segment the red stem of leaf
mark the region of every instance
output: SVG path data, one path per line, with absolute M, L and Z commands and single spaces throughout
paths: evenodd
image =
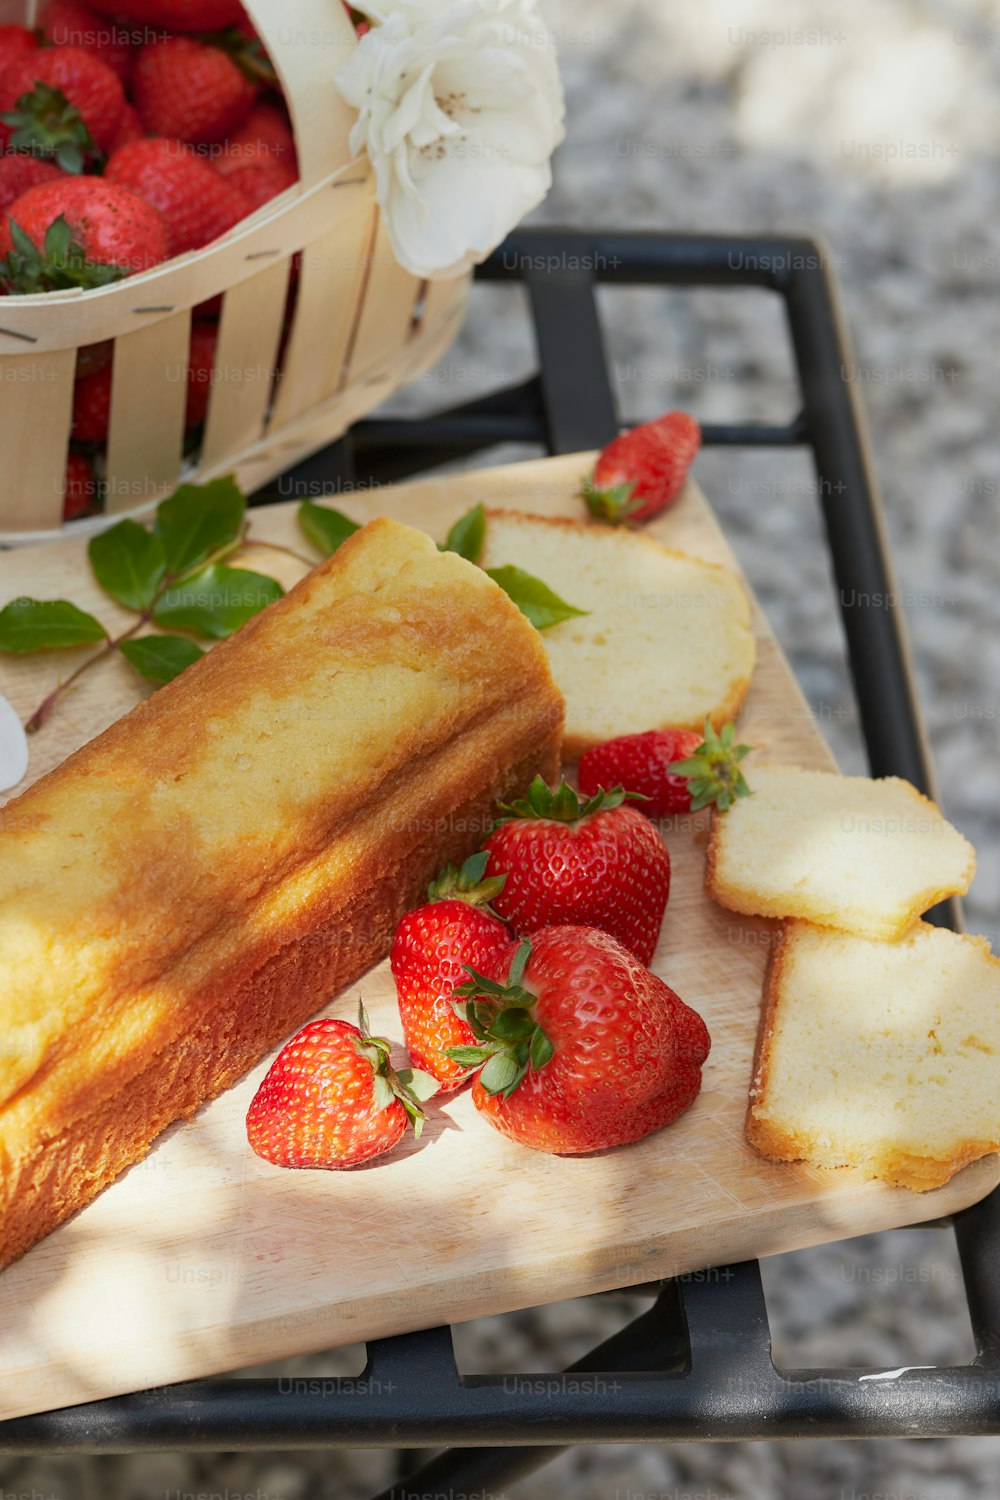
M 138 618 L 132 626 L 115 638 L 107 640 L 102 648 L 94 655 L 85 661 L 63 682 L 58 685 L 42 702 L 27 721 L 25 727 L 27 733 L 35 733 L 43 727 L 65 692 L 88 670 L 97 662 L 103 660 L 109 654 L 117 650 L 120 645 L 151 619 L 150 613 L 146 612 Z

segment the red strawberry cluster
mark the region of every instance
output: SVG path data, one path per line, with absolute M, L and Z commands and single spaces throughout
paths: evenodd
M 459 869 L 448 865 L 429 889 L 427 902 L 406 914 L 397 927 L 390 956 L 403 1032 L 421 1099 L 452 1092 L 473 1078 L 472 1103 L 495 1128 L 522 1145 L 557 1154 L 583 1154 L 634 1142 L 671 1123 L 694 1103 L 711 1043 L 705 1023 L 650 967 L 670 891 L 670 855 L 651 818 L 713 805 L 723 809 L 748 790 L 739 767 L 748 747 L 734 744 L 734 725 L 717 732 L 706 721 L 704 738 L 686 731 L 658 731 L 608 742 L 587 753 L 579 768 L 583 798 L 565 781 L 554 791 L 538 776 L 523 799 L 497 806 L 498 819 L 483 848 Z M 301 1033 L 276 1059 L 250 1109 L 247 1132 L 254 1151 L 278 1165 L 349 1167 L 391 1148 L 406 1127 L 399 1094 L 378 1077 L 385 1060 L 358 1033 L 343 1043 L 344 1022 L 323 1021 Z
M 99 287 L 210 243 L 297 181 L 294 137 L 276 75 L 241 3 L 227 0 L 48 0 L 35 30 L 16 25 L 0 25 L 0 296 Z M 87 513 L 98 501 L 101 448 L 106 439 L 113 373 L 109 364 L 94 372 L 89 352 L 79 373 L 65 501 L 67 519 Z M 192 387 L 216 335 L 208 318 L 217 306 L 207 305 L 192 325 Z M 206 405 L 194 394 L 188 405 L 188 429 L 194 442 Z
M 723 812 L 750 791 L 740 767 L 750 748 L 736 743 L 733 723 L 717 731 L 707 719 L 703 737 L 680 729 L 619 737 L 587 752 L 578 769 L 583 798 L 564 781 L 555 791 L 537 777 L 525 798 L 498 807 L 499 818 L 483 848 L 459 869 L 449 864 L 428 889 L 428 902 L 406 914 L 397 927 L 390 956 L 404 1038 L 417 1070 L 392 1073 L 388 1043 L 334 1019 L 311 1023 L 279 1054 L 253 1101 L 247 1121 L 250 1144 L 259 1155 L 280 1166 L 351 1167 L 389 1150 L 403 1134 L 408 1113 L 419 1133 L 423 1099 L 452 1092 L 473 1078 L 473 1105 L 499 1131 L 520 1144 L 556 1154 L 581 1154 L 635 1142 L 673 1122 L 695 1102 L 711 1043 L 703 1019 L 649 968 L 669 896 L 671 860 L 651 819 L 713 806 Z

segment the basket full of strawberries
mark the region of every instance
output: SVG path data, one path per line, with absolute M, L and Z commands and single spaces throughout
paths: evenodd
M 341 433 L 350 423 L 439 358 L 458 330 L 472 267 L 511 226 L 481 211 L 499 194 L 519 217 L 548 188 L 548 156 L 561 135 L 562 103 L 554 64 L 547 53 L 549 109 L 533 159 L 523 165 L 498 145 L 492 169 L 483 131 L 502 136 L 517 112 L 519 90 L 539 97 L 539 78 L 521 77 L 538 46 L 534 0 L 489 0 L 474 18 L 443 0 L 388 0 L 370 14 L 337 0 L 115 0 L 50 0 L 39 7 L 0 5 L 0 438 L 7 460 L 0 482 L 0 541 L 38 539 L 74 523 L 87 529 L 148 510 L 182 481 L 232 473 L 250 491 Z M 509 108 L 484 110 L 479 98 L 495 97 L 506 51 L 511 85 Z M 417 108 L 410 73 L 416 60 L 422 82 Z M 461 210 L 443 215 L 442 202 L 452 191 Z

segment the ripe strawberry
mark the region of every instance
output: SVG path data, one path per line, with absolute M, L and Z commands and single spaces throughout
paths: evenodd
M 63 175 L 53 163 L 24 154 L 0 155 L 0 217 L 4 216 L 8 208 L 28 189 L 42 182 L 54 180 Z
M 23 26 L 12 24 L 0 25 L 0 73 L 17 58 L 38 48 L 38 39 L 34 32 Z
M 277 160 L 294 167 L 296 160 L 294 135 L 284 114 L 276 106 L 266 103 L 256 103 L 243 125 L 229 136 L 213 159 L 215 169 L 224 175 L 251 162 L 267 159 Z
M 103 442 L 108 436 L 111 401 L 112 369 L 110 361 L 104 361 L 96 368 L 83 373 L 78 372 L 74 390 L 71 437 L 78 442 Z M 195 321 L 192 326 L 188 359 L 185 430 L 189 431 L 202 425 L 206 418 L 214 374 L 214 359 L 218 336 L 217 326 L 212 323 Z
M 200 248 L 216 239 L 252 211 L 249 202 L 239 189 L 223 179 L 203 160 L 179 141 L 162 138 L 147 138 L 125 145 L 108 160 L 104 180 L 129 188 L 155 207 L 166 222 L 170 257 Z
M 691 811 L 691 798 L 688 780 L 672 768 L 674 763 L 690 755 L 702 742 L 702 736 L 696 732 L 670 729 L 654 730 L 609 740 L 585 752 L 578 765 L 578 782 L 581 793 L 589 798 L 604 788 L 621 785 L 628 792 L 644 798 L 638 809 L 650 817 L 662 817 Z
M 77 173 L 109 148 L 118 128 L 125 102 L 123 87 L 117 75 L 97 57 L 79 47 L 47 48 L 15 59 L 0 76 L 0 143 L 11 149 L 54 158 L 65 171 Z
M 510 930 L 485 908 L 504 882 L 484 879 L 487 854 L 473 855 L 459 870 L 449 865 L 429 888 L 429 902 L 407 913 L 397 926 L 390 957 L 406 1045 L 415 1063 L 438 1079 L 443 1093 L 458 1088 L 466 1079 L 466 1070 L 446 1056 L 448 1047 L 472 1044 L 474 1038 L 466 1023 L 453 1011 L 452 1000 L 455 986 L 467 978 L 465 965 L 480 969 L 494 953 L 509 946 Z
M 489 876 L 507 875 L 505 886 L 493 901 L 496 912 L 522 936 L 562 922 L 597 927 L 613 935 L 647 965 L 652 959 L 669 895 L 671 862 L 663 841 L 647 819 L 625 803 L 626 793 L 618 786 L 583 802 L 565 781 L 555 793 L 537 776 L 526 798 L 499 809 L 505 818 L 486 840 Z
M 689 469 L 701 445 L 701 431 L 697 422 L 685 412 L 673 411 L 617 437 L 599 455 L 592 478 L 584 482 L 583 497 L 592 515 L 613 524 L 644 521 L 658 514 L 677 498 L 682 489 Z
M 740 769 L 740 761 L 751 751 L 749 746 L 734 744 L 735 726 L 730 722 L 717 735 L 708 719 L 703 734 L 680 730 L 655 730 L 620 737 L 586 751 L 579 764 L 578 777 L 581 792 L 592 796 L 605 786 L 618 785 L 644 798 L 640 809 L 652 818 L 700 809 L 711 804 L 724 812 L 738 796 L 748 795 L 749 789 Z
M 110 340 L 103 340 L 97 343 L 81 346 L 77 351 L 75 375 L 77 380 L 93 372 L 110 364 L 113 357 L 114 342 Z
M 434 1079 L 413 1070 L 396 1071 L 391 1065 L 388 1041 L 370 1036 L 364 1006 L 360 1006 L 359 1027 L 334 1019 L 318 1019 L 303 1027 L 279 1053 L 252 1100 L 246 1119 L 248 1141 L 256 1154 L 278 1166 L 336 1169 L 352 1167 L 390 1150 L 404 1134 L 408 1117 L 418 1136 L 424 1119 L 420 1103 L 437 1091 Z
M 108 363 L 99 369 L 76 379 L 74 386 L 71 437 L 78 442 L 102 442 L 107 438 L 109 426 L 112 378 L 112 365 Z
M 672 1122 L 695 1102 L 711 1041 L 703 1019 L 611 936 L 588 926 L 555 926 L 494 956 L 486 974 L 474 973 L 458 991 L 476 1045 L 454 1049 L 454 1060 L 467 1067 L 482 1064 L 472 1094 L 474 1105 L 500 1132 L 526 1146 L 558 1154 L 579 1154 L 630 1143 Z
M 242 192 L 254 210 L 293 186 L 298 179 L 294 167 L 279 161 L 270 159 L 247 163 L 229 171 L 226 180 Z
M 206 420 L 210 398 L 215 378 L 215 356 L 218 338 L 218 326 L 210 321 L 196 321 L 192 323 L 188 360 L 188 388 L 185 425 L 187 431 L 200 427 Z
M 236 60 L 223 49 L 186 36 L 171 36 L 151 43 L 140 51 L 133 69 L 133 98 L 146 128 L 152 134 L 198 144 L 220 142 L 245 122 L 255 100 L 257 91 Z
M 145 135 L 145 130 L 138 113 L 132 105 L 127 103 L 124 107 L 117 132 L 109 148 L 109 156 L 133 141 L 143 139 Z
M 64 502 L 63 517 L 65 521 L 75 520 L 87 514 L 94 508 L 99 496 L 98 482 L 93 477 L 89 460 L 83 455 L 72 453 L 68 456 L 64 488 Z
M 0 221 L 0 282 L 8 291 L 23 293 L 103 285 L 158 264 L 167 258 L 167 232 L 162 218 L 152 206 L 126 188 L 95 178 L 63 177 L 56 181 L 41 183 L 20 196 Z
M 80 0 L 51 0 L 41 17 L 41 29 L 46 42 L 55 47 L 77 47 L 91 53 L 104 63 L 125 83 L 128 79 L 132 56 L 132 40 L 128 31 L 103 17 Z
M 93 8 L 104 15 L 139 22 L 151 27 L 162 27 L 179 31 L 215 31 L 231 25 L 238 25 L 243 17 L 242 7 L 238 0 L 92 0 Z

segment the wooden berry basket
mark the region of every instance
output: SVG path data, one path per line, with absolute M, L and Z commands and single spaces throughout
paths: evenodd
M 184 477 L 201 481 L 230 471 L 251 491 L 343 432 L 354 420 L 438 360 L 459 329 L 470 278 L 424 283 L 395 262 L 374 198 L 374 181 L 366 160 L 353 159 L 347 142 L 353 116 L 332 82 L 357 39 L 340 0 L 247 0 L 245 5 L 278 72 L 296 135 L 300 181 L 211 245 L 105 288 L 0 298 L 0 449 L 5 459 L 0 481 L 0 544 L 46 539 L 70 528 L 75 535 L 150 509 Z M 62 505 L 77 349 L 113 339 L 114 365 L 104 516 L 62 526 Z M 193 465 L 183 457 L 186 366 L 192 308 L 216 295 L 222 298 L 216 364 L 202 446 Z M 0 22 L 34 23 L 36 5 L 0 0 Z M 276 380 L 293 259 L 301 253 L 296 300 Z

